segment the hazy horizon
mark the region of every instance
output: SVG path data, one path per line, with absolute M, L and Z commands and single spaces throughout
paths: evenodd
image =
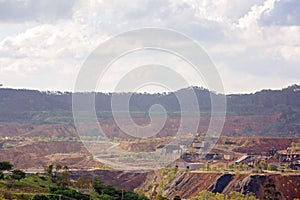
M 139 91 L 135 92 L 129 91 L 100 91 L 96 90 L 97 93 L 135 93 L 140 94 L 144 93 L 151 94 L 160 94 L 164 93 L 175 92 L 179 90 L 186 89 L 192 87 L 196 87 L 206 89 L 208 89 L 202 86 L 198 86 L 192 85 L 194 86 L 183 87 L 178 89 L 174 91 L 153 91 Z M 52 93 L 59 92 L 65 93 L 68 92 L 72 93 L 75 91 L 61 90 L 41 90 L 37 88 L 25 88 L 19 87 L 21 88 L 15 87 L 7 87 L 4 85 L 2 86 L 0 86 L 0 89 L 7 89 L 26 90 L 36 90 L 42 92 L 54 92 Z M 275 88 L 262 88 L 258 90 L 253 91 L 253 92 L 235 93 L 225 93 L 225 95 L 245 94 L 253 94 L 257 92 L 259 92 L 263 90 L 281 90 L 295 85 L 300 86 L 300 84 L 296 83 L 293 84 L 284 86 L 285 87 Z M 213 91 L 211 92 L 215 92 L 217 93 L 219 92 Z M 90 91 L 85 91 L 88 92 Z

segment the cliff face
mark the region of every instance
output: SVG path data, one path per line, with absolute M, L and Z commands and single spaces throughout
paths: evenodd
M 275 184 L 276 190 L 280 192 L 282 198 L 287 200 L 296 198 L 300 198 L 300 175 L 287 174 L 283 175 L 279 174 L 233 174 L 211 173 L 191 173 L 183 172 L 185 173 L 180 173 L 162 190 L 163 194 L 171 199 L 177 195 L 187 199 L 197 195 L 200 191 L 205 190 L 221 193 L 228 194 L 232 191 L 237 191 L 246 194 L 250 192 L 255 194 L 259 199 L 263 199 L 265 187 L 264 186 L 269 183 Z M 143 191 L 153 196 L 159 191 L 159 187 L 149 188 L 149 183 L 144 182 L 139 188 L 143 188 Z M 153 180 L 159 181 L 160 178 L 154 178 Z M 152 181 L 151 185 L 155 185 Z
M 251 192 L 255 194 L 257 196 L 262 196 L 263 194 L 264 187 L 263 187 L 266 181 L 266 177 L 265 176 L 255 175 L 251 175 L 253 176 L 248 176 L 243 179 L 244 180 L 237 182 L 240 183 L 240 187 L 236 188 L 242 193 L 245 194 L 249 192 Z
M 222 193 L 230 182 L 232 181 L 233 175 L 231 174 L 225 174 L 218 177 L 218 179 L 207 189 L 210 191 L 214 193 Z

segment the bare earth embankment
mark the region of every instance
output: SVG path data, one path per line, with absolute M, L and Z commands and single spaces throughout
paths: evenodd
M 0 134 L 2 147 L 0 150 L 0 160 L 10 161 L 16 168 L 31 170 L 34 169 L 43 169 L 43 167 L 52 164 L 56 164 L 67 165 L 71 170 L 71 178 L 77 178 L 83 175 L 99 177 L 107 184 L 112 184 L 121 189 L 137 190 L 153 196 L 162 190 L 160 183 L 163 179 L 160 171 L 152 172 L 129 172 L 110 170 L 90 170 L 93 169 L 98 169 L 101 164 L 94 159 L 81 142 L 75 128 L 72 124 L 43 124 L 39 125 L 10 123 L 0 123 Z M 164 189 L 163 194 L 171 198 L 178 194 L 185 199 L 195 195 L 200 191 L 205 189 L 216 192 L 227 193 L 231 191 L 248 192 L 252 192 L 262 199 L 265 184 L 269 182 L 276 184 L 277 188 L 286 199 L 292 199 L 296 197 L 300 198 L 300 174 L 290 173 L 271 173 L 259 174 L 227 172 L 205 172 L 201 171 L 187 172 L 179 170 L 176 176 L 163 185 Z M 228 154 L 232 156 L 232 161 L 242 155 L 252 153 L 258 153 L 267 152 L 273 149 L 280 150 L 284 150 L 291 146 L 291 143 L 299 140 L 296 138 L 286 138 L 262 137 L 261 131 L 272 123 L 279 119 L 279 115 L 271 115 L 269 116 L 231 116 L 227 117 L 222 135 L 219 140 L 213 151 L 222 154 Z M 178 127 L 179 119 L 174 118 L 168 120 L 164 128 L 159 134 L 158 139 L 147 142 L 138 140 L 127 140 L 126 135 L 119 129 L 114 121 L 110 120 L 103 120 L 101 123 L 105 132 L 109 133 L 109 137 L 114 141 L 117 137 L 120 147 L 129 151 L 153 151 L 170 136 L 174 135 Z M 204 133 L 209 123 L 209 117 L 201 117 L 198 129 L 199 133 Z M 140 124 L 146 124 L 148 119 L 139 118 L 135 121 Z

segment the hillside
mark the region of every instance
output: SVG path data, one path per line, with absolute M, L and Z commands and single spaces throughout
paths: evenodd
M 94 159 L 90 152 L 88 152 L 83 143 L 74 139 L 73 141 L 61 140 L 63 139 L 54 137 L 52 138 L 17 136 L 12 139 L 2 139 L 0 142 L 3 146 L 0 150 L 0 160 L 5 160 L 11 162 L 15 167 L 23 169 L 40 169 L 52 163 L 60 163 L 76 169 L 89 168 L 97 168 L 102 164 L 95 160 Z M 263 153 L 266 154 L 272 149 L 283 150 L 291 146 L 292 142 L 297 142 L 298 138 L 285 138 L 239 137 L 227 137 L 223 136 L 218 141 L 212 152 L 214 153 L 218 153 L 220 158 L 224 157 L 224 155 L 231 155 L 232 159 L 230 160 L 238 159 L 241 155 L 248 154 L 259 154 Z M 164 143 L 165 139 L 164 138 L 151 141 L 144 141 L 121 142 L 119 146 L 127 151 L 136 152 L 146 151 L 149 152 L 155 150 L 156 147 Z
M 209 172 L 179 172 L 165 184 L 162 190 L 160 181 L 166 178 L 161 177 L 162 173 L 157 172 L 148 173 L 146 181 L 139 187 L 141 191 L 151 196 L 153 196 L 161 190 L 163 195 L 171 199 L 177 195 L 183 198 L 189 199 L 204 190 L 226 194 L 228 194 L 232 191 L 236 191 L 245 194 L 251 192 L 255 194 L 259 199 L 263 199 L 264 195 L 264 186 L 269 183 L 272 183 L 276 185 L 278 190 L 284 199 L 291 200 L 300 197 L 299 192 L 300 178 L 299 174 L 287 174 L 283 175 L 278 173 L 276 174 L 243 174 L 235 173 L 237 174 Z
M 0 91 L 0 105 L 1 121 L 13 120 L 13 116 L 17 119 L 22 120 L 22 113 L 24 118 L 26 117 L 34 116 L 35 112 L 39 112 L 56 114 L 60 112 L 65 115 L 69 112 L 71 112 L 72 102 L 72 93 L 66 92 L 42 92 L 34 90 L 14 89 L 1 88 Z M 300 85 L 292 85 L 292 86 L 279 90 L 264 90 L 251 94 L 241 94 L 227 95 L 227 106 L 228 114 L 233 115 L 251 115 L 272 114 L 285 111 L 288 111 L 289 108 L 295 111 L 300 111 Z M 201 112 L 210 112 L 210 95 L 215 97 L 222 96 L 221 94 L 217 94 L 206 89 L 197 87 L 193 87 L 191 88 L 182 89 L 175 92 L 159 94 L 135 93 L 95 93 L 96 110 L 100 112 L 100 117 L 105 117 L 103 113 L 106 112 L 111 112 L 111 98 L 113 94 L 119 99 L 123 99 L 127 96 L 132 95 L 130 101 L 130 108 L 133 112 L 146 114 L 150 106 L 154 104 L 162 104 L 170 114 L 173 113 L 180 112 L 180 108 L 176 96 L 177 95 L 185 96 L 191 93 L 186 92 L 193 89 L 198 98 L 198 102 Z M 11 113 L 10 117 L 4 117 L 6 113 Z
M 293 85 L 281 90 L 264 90 L 251 94 L 227 95 L 227 120 L 225 126 L 225 133 L 235 135 L 245 135 L 249 134 L 256 135 L 263 135 L 298 137 L 300 133 L 300 85 Z M 19 90 L 2 88 L 0 91 L 0 122 L 15 122 L 31 124 L 73 124 L 72 109 L 72 93 L 67 92 L 63 93 L 59 92 L 43 92 L 32 90 Z M 194 87 L 179 90 L 173 93 L 156 94 L 124 93 L 115 94 L 96 93 L 95 99 L 98 118 L 102 121 L 110 121 L 114 124 L 111 112 L 111 99 L 113 94 L 121 101 L 127 96 L 131 94 L 130 107 L 132 116 L 147 121 L 148 117 L 148 111 L 152 104 L 161 104 L 167 110 L 170 121 L 180 117 L 180 107 L 175 95 L 188 96 L 188 90 L 193 89 L 197 96 L 202 118 L 199 127 L 199 131 L 205 131 L 205 124 L 208 123 L 206 116 L 210 116 L 210 95 L 214 96 L 218 98 L 223 96 L 202 88 Z M 265 116 L 261 121 L 259 120 L 259 116 Z
M 275 115 L 243 116 L 227 116 L 225 119 L 225 123 L 222 131 L 222 135 L 227 136 L 253 136 L 286 137 L 299 137 L 300 133 L 299 129 L 293 129 L 292 122 L 297 126 L 298 121 L 293 122 L 291 119 L 289 122 L 285 121 L 287 115 L 279 114 L 273 114 Z M 73 124 L 69 123 L 49 124 L 45 123 L 41 124 L 24 124 L 13 122 L 0 122 L 0 137 L 36 137 L 73 139 L 78 137 L 76 130 Z M 103 130 L 110 139 L 117 138 L 123 139 L 130 138 L 130 136 L 124 133 L 118 126 L 114 120 L 108 119 L 104 120 L 99 120 Z M 180 118 L 169 118 L 160 132 L 159 131 L 158 137 L 165 137 L 172 136 L 177 132 L 180 121 Z M 198 133 L 205 133 L 209 125 L 210 117 L 204 116 L 199 118 Z M 135 119 L 136 123 L 145 124 L 149 121 L 147 118 L 139 118 Z M 186 119 L 186 123 L 192 123 L 193 119 Z M 183 129 L 187 132 L 189 132 L 189 128 L 188 126 Z M 290 124 L 290 126 L 284 126 L 284 124 Z M 276 129 L 283 131 L 276 132 Z M 280 129 L 282 125 L 284 129 Z M 295 120 L 300 118 L 298 116 Z

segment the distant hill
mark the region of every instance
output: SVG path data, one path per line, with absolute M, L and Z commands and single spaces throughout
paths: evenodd
M 73 123 L 72 114 L 72 93 L 68 92 L 43 92 L 35 90 L 15 89 L 0 88 L 0 122 L 9 122 L 32 123 L 42 124 L 43 123 Z M 267 132 L 300 132 L 300 85 L 293 85 L 281 90 L 264 90 L 250 94 L 239 94 L 227 95 L 227 115 L 232 116 L 270 115 L 278 113 L 282 114 L 277 124 L 271 124 L 269 128 L 262 131 Z M 210 115 L 210 95 L 217 98 L 224 97 L 223 94 L 219 94 L 200 87 L 192 87 L 179 90 L 173 93 L 156 94 L 138 93 L 118 93 L 114 94 L 110 93 L 96 93 L 96 111 L 100 119 L 108 119 L 112 118 L 111 111 L 111 99 L 112 95 L 121 100 L 127 96 L 132 95 L 130 101 L 130 107 L 133 117 L 142 118 L 148 117 L 147 113 L 150 107 L 154 104 L 162 104 L 170 117 L 180 117 L 180 107 L 176 95 L 180 95 L 188 99 L 188 90 L 193 90 L 197 96 L 202 116 L 206 116 Z

